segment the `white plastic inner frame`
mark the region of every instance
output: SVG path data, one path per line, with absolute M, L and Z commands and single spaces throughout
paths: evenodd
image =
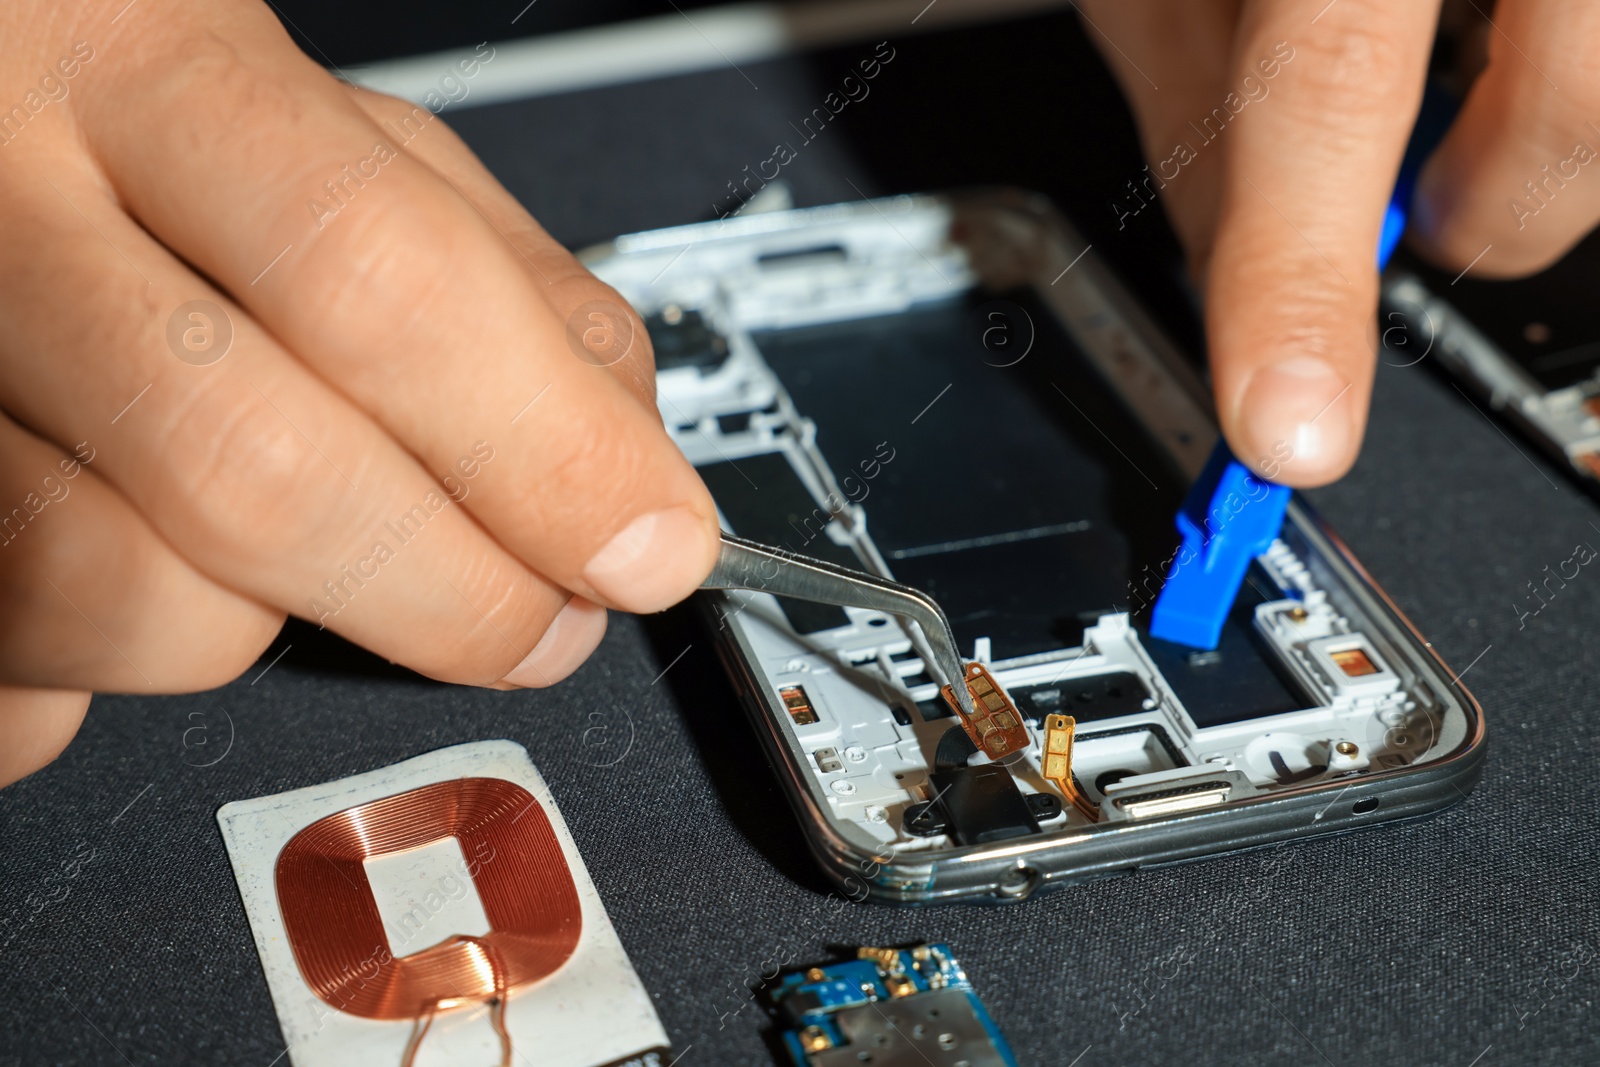
M 457 837 L 448 836 L 415 848 L 365 859 L 364 866 L 393 957 L 399 958 L 414 954 L 458 935 L 484 935 L 492 929 L 471 877 L 468 862 Z

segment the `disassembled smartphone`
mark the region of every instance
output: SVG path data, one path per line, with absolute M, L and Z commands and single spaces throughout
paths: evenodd
M 1255 560 L 1217 651 L 1202 653 L 1150 638 L 1143 623 L 1179 544 L 1173 516 L 1217 438 L 1205 387 L 1065 221 L 1036 197 L 997 192 L 964 196 L 917 196 L 760 215 L 628 236 L 584 257 L 643 314 L 657 354 L 659 408 L 670 432 L 710 487 L 728 529 L 747 538 L 887 576 L 931 594 L 947 612 L 963 654 L 982 668 L 966 680 L 939 678 L 914 628 L 882 613 L 786 601 L 764 592 L 704 593 L 725 659 L 821 866 L 852 895 L 902 903 L 1022 898 L 1042 889 L 1433 812 L 1462 797 L 1479 776 L 1485 738 L 1480 708 L 1335 538 L 1296 501 L 1275 544 Z M 977 750 L 939 690 L 961 680 L 1001 718 L 1008 701 L 1025 728 L 1015 751 Z
M 1595 493 L 1600 493 L 1600 320 L 1592 296 L 1594 274 L 1600 266 L 1600 234 L 1592 234 L 1555 264 L 1535 276 L 1513 280 L 1487 280 L 1471 277 L 1470 270 L 1454 277 L 1411 257 L 1404 257 L 1384 280 L 1382 323 L 1386 361 L 1408 365 L 1431 357 L 1473 396 L 1504 416 Z

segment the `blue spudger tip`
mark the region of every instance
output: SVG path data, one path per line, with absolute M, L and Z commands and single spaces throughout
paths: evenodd
M 1224 438 L 1220 438 L 1202 473 L 1191 487 L 1176 520 L 1183 540 L 1152 611 L 1150 633 L 1154 637 L 1202 650 L 1215 650 L 1253 558 L 1265 551 L 1279 534 L 1291 490 L 1257 477 L 1234 457 Z M 1381 272 L 1399 243 L 1407 222 L 1403 198 L 1413 183 L 1403 176 L 1384 215 L 1377 252 L 1378 266 Z
M 1279 534 L 1291 492 L 1288 486 L 1276 485 L 1254 475 L 1232 455 L 1225 441 L 1220 439 L 1204 470 L 1192 487 L 1176 520 L 1183 539 L 1151 615 L 1150 632 L 1155 637 L 1202 650 L 1216 649 L 1227 616 L 1236 599 L 1251 561 L 1269 548 Z

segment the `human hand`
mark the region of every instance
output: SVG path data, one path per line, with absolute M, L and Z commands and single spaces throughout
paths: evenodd
M 575 670 L 603 637 L 606 608 L 656 612 L 694 590 L 716 558 L 716 512 L 699 478 L 668 439 L 654 407 L 652 359 L 642 321 L 540 228 L 430 111 L 343 86 L 297 50 L 267 6 L 246 0 L 12 0 L 0 13 L 0 532 L 0 585 L 10 609 L 0 625 L 0 785 L 51 760 L 78 727 L 91 690 L 170 692 L 209 688 L 239 675 L 269 645 L 287 613 L 309 618 L 393 661 L 441 680 L 504 688 L 548 685 Z
M 1384 212 L 1421 98 L 1440 3 L 1386 3 L 1381 0 L 1081 0 L 1087 34 L 1096 41 L 1135 110 L 1150 168 L 1134 184 L 1159 192 L 1204 290 L 1207 334 L 1219 419 L 1237 457 L 1259 473 L 1296 487 L 1323 484 L 1342 475 L 1354 460 L 1364 429 L 1377 347 L 1375 250 Z M 1421 174 L 1411 211 L 1411 244 L 1446 268 L 1493 276 L 1525 274 L 1553 262 L 1600 219 L 1600 179 L 1578 176 L 1600 147 L 1600 130 L 1586 124 L 1600 105 L 1600 78 L 1585 45 L 1600 38 L 1600 7 L 1575 0 L 1505 0 L 1494 6 L 1493 26 L 1470 4 L 1471 33 L 1487 36 L 1487 66 L 1475 82 L 1454 125 Z

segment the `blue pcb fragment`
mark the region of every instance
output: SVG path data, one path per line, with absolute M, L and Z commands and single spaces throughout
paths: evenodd
M 947 944 L 930 944 L 904 948 L 860 948 L 857 959 L 784 975 L 770 997 L 783 1025 L 782 1038 L 793 1067 L 858 1067 L 868 1061 L 875 1067 L 1016 1067 L 1012 1053 Z

